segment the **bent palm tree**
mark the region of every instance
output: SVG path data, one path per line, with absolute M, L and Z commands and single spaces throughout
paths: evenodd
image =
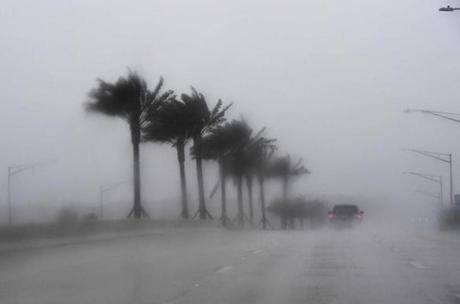
M 233 146 L 229 125 L 228 123 L 224 126 L 219 126 L 211 130 L 209 134 L 202 139 L 201 146 L 201 155 L 203 159 L 212 160 L 217 161 L 219 168 L 219 180 L 215 190 L 217 190 L 217 187 L 220 183 L 221 197 L 221 215 L 220 220 L 225 228 L 228 224 L 229 219 L 227 214 L 226 195 L 226 180 L 229 173 L 228 170 L 228 158 Z M 212 196 L 214 194 L 213 190 Z
M 253 197 L 253 174 L 252 170 L 248 170 L 245 175 L 247 191 L 248 198 L 249 214 L 249 222 L 252 227 L 254 224 L 254 216 Z
M 259 184 L 259 195 L 261 214 L 261 218 L 260 222 L 264 230 L 271 225 L 266 216 L 265 195 L 265 178 L 268 173 L 268 167 L 271 158 L 273 154 L 277 148 L 275 144 L 276 139 L 267 138 L 263 135 L 266 129 L 262 129 L 255 137 L 250 146 L 249 153 L 252 165 L 253 174 L 255 175 Z
M 252 134 L 252 130 L 250 130 L 249 139 L 246 150 L 245 173 L 246 182 L 248 195 L 249 213 L 249 219 L 252 226 L 254 218 L 253 203 L 253 197 L 252 193 L 253 189 L 253 178 L 257 176 L 261 168 L 260 168 L 262 157 L 264 152 L 268 153 L 268 151 L 274 151 L 277 147 L 272 143 L 276 141 L 275 139 L 269 139 L 263 136 L 266 130 L 267 129 L 263 128 L 253 136 Z M 263 217 L 265 223 L 265 211 L 263 211 Z M 262 191 L 264 191 L 263 186 L 262 184 Z
M 135 219 L 144 216 L 149 217 L 141 204 L 141 184 L 140 177 L 139 148 L 141 132 L 141 126 L 143 123 L 145 113 L 152 110 L 158 106 L 160 100 L 171 92 L 158 96 L 163 84 L 163 79 L 160 79 L 154 91 L 150 91 L 144 79 L 134 72 L 129 71 L 128 76 L 119 78 L 116 83 L 109 83 L 99 79 L 97 87 L 91 90 L 89 94 L 90 101 L 85 104 L 86 110 L 90 112 L 96 112 L 111 116 L 121 117 L 128 122 L 130 129 L 133 152 L 133 170 L 134 202 L 133 207 L 128 216 L 133 215 Z
M 229 124 L 227 125 L 229 141 L 231 142 L 231 149 L 228 154 L 228 160 L 229 166 L 228 170 L 233 176 L 237 186 L 238 200 L 238 213 L 236 217 L 240 226 L 244 225 L 245 214 L 243 208 L 243 178 L 247 179 L 250 218 L 248 219 L 250 224 L 253 224 L 252 188 L 249 178 L 252 178 L 252 165 L 249 150 L 254 139 L 252 135 L 252 130 L 245 120 L 234 120 Z
M 196 214 L 199 214 L 200 219 L 213 218 L 206 207 L 202 164 L 202 150 L 201 145 L 202 139 L 205 134 L 225 121 L 224 115 L 231 105 L 224 107 L 221 100 L 219 100 L 215 107 L 210 111 L 206 100 L 203 94 L 198 92 L 192 87 L 192 92 L 190 95 L 182 94 L 181 98 L 185 105 L 190 119 L 190 135 L 193 140 L 193 146 L 196 164 L 199 200 L 199 207 Z
M 187 110 L 185 104 L 172 97 L 171 99 L 161 104 L 161 106 L 155 111 L 147 115 L 146 119 L 147 123 L 143 128 L 143 140 L 156 142 L 167 143 L 176 148 L 180 174 L 181 186 L 181 216 L 184 220 L 189 218 L 186 178 L 185 165 L 185 146 L 190 138 L 190 132 L 191 126 Z
M 211 130 L 209 135 L 205 136 L 202 140 L 202 157 L 205 159 L 212 159 L 217 161 L 219 165 L 222 206 L 222 211 L 221 220 L 225 226 L 228 219 L 226 209 L 226 179 L 229 175 L 233 175 L 237 183 L 238 195 L 238 213 L 237 218 L 242 226 L 244 215 L 243 208 L 242 185 L 242 181 L 248 166 L 246 159 L 246 149 L 251 139 L 252 131 L 245 121 L 239 121 L 235 120 L 222 126 L 217 127 Z

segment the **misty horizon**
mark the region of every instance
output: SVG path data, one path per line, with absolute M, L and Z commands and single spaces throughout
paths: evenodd
M 460 47 L 454 38 L 457 34 L 455 17 L 440 16 L 430 1 L 372 4 L 356 1 L 348 4 L 290 1 L 281 5 L 275 1 L 259 6 L 239 1 L 217 5 L 204 0 L 192 5 L 185 2 L 141 2 L 128 6 L 119 1 L 108 6 L 100 2 L 57 3 L 52 1 L 35 4 L 30 2 L 24 11 L 22 2 L 10 1 L 3 13 L 3 33 L 8 37 L 2 49 L 4 99 L 5 109 L 1 120 L 5 147 L 0 161 L 2 167 L 58 159 L 56 163 L 22 174 L 12 181 L 14 207 L 24 210 L 38 204 L 52 208 L 61 204 L 79 204 L 97 207 L 99 186 L 131 178 L 129 132 L 123 121 L 85 113 L 83 105 L 88 99 L 87 94 L 99 78 L 112 82 L 132 69 L 140 73 L 152 87 L 162 75 L 165 79 L 165 88 L 174 90 L 178 95 L 188 92 L 191 85 L 204 93 L 212 106 L 219 99 L 234 104 L 227 114 L 228 120 L 245 117 L 255 130 L 266 126 L 268 134 L 277 139 L 281 155 L 288 153 L 303 160 L 312 174 L 294 183 L 293 193 L 314 196 L 364 196 L 386 203 L 405 199 L 408 206 L 417 205 L 422 198 L 413 191 L 419 188 L 437 189 L 429 184 L 401 175 L 401 171 L 418 169 L 425 172 L 447 176 L 447 168 L 435 162 L 401 152 L 401 148 L 415 148 L 454 153 L 454 172 L 460 169 L 455 159 L 455 124 L 418 114 L 403 114 L 405 107 L 455 111 L 455 84 L 460 69 L 453 56 Z M 174 153 L 168 145 L 142 144 L 143 198 L 154 214 L 167 207 L 161 203 L 179 198 L 178 179 Z M 216 181 L 215 165 L 206 162 L 206 191 L 208 195 Z M 190 197 L 196 198 L 193 163 L 187 155 L 187 167 Z M 120 199 L 112 204 L 116 210 L 132 198 L 129 189 L 118 189 Z M 6 173 L 1 178 L 1 211 L 6 207 Z M 272 196 L 276 197 L 278 184 L 272 183 Z M 430 200 L 423 207 L 430 209 Z M 182 9 L 172 9 L 180 4 Z

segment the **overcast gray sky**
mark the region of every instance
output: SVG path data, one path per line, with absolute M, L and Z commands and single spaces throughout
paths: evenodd
M 230 118 L 246 117 L 256 129 L 267 125 L 270 135 L 279 139 L 280 152 L 303 158 L 313 174 L 296 182 L 294 192 L 315 195 L 364 195 L 388 198 L 402 205 L 422 200 L 428 209 L 430 202 L 412 193 L 416 188 L 436 192 L 436 186 L 399 174 L 406 169 L 448 176 L 447 166 L 399 151 L 406 147 L 454 153 L 457 175 L 460 182 L 460 125 L 418 114 L 404 115 L 401 110 L 408 107 L 460 112 L 458 103 L 460 71 L 460 13 L 441 13 L 436 10 L 444 5 L 460 6 L 460 1 L 403 0 L 398 2 L 353 0 L 265 1 L 173 1 L 37 1 L 3 0 L 0 9 L 0 54 L 2 105 L 0 116 L 0 135 L 2 146 L 0 165 L 4 173 L 0 177 L 0 211 L 6 207 L 6 167 L 10 165 L 59 158 L 56 163 L 15 176 L 12 187 L 15 207 L 29 212 L 16 215 L 24 220 L 63 204 L 97 205 L 99 185 L 129 179 L 131 174 L 131 149 L 127 125 L 121 120 L 85 114 L 82 105 L 98 77 L 113 82 L 130 67 L 140 72 L 153 87 L 160 76 L 165 77 L 165 87 L 185 93 L 191 84 L 204 93 L 212 105 L 219 98 L 233 103 Z M 142 148 L 144 201 L 150 211 L 161 215 L 161 203 L 178 198 L 178 172 L 174 150 L 149 144 Z M 130 208 L 119 201 L 131 199 L 130 189 L 119 189 L 112 195 L 113 207 Z M 196 186 L 193 163 L 188 163 L 189 190 L 194 196 Z M 211 163 L 206 169 L 211 177 L 214 169 Z M 208 192 L 215 181 L 208 180 Z M 279 185 L 272 183 L 275 194 Z

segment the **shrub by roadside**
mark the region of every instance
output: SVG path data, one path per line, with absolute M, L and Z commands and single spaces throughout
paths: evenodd
M 319 228 L 325 221 L 327 214 L 327 205 L 324 201 L 316 199 L 310 200 L 301 196 L 296 198 L 285 201 L 281 199 L 273 201 L 267 209 L 268 211 L 280 216 L 281 222 L 284 227 L 281 228 L 288 228 L 286 227 L 294 228 L 296 219 L 300 223 L 300 227 L 304 228 L 304 221 L 308 221 L 311 229 Z
M 439 226 L 441 230 L 458 229 L 460 229 L 460 210 L 448 209 L 444 209 L 440 211 L 439 216 Z

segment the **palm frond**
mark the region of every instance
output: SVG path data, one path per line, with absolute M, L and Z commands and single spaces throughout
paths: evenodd
M 164 84 L 164 78 L 162 77 L 161 76 L 155 88 L 150 94 L 150 98 L 151 100 L 155 100 L 162 88 Z
M 192 130 L 193 136 L 197 137 L 201 137 L 206 134 L 210 132 L 213 128 L 221 124 L 225 121 L 225 111 L 230 107 L 228 106 L 224 108 L 226 109 L 222 109 L 222 102 L 220 99 L 211 111 L 209 108 L 205 96 L 192 86 L 191 89 L 191 94 L 182 94 L 181 98 L 184 104 L 186 105 L 190 120 L 193 124 Z
M 146 117 L 146 122 L 143 127 L 143 139 L 147 141 L 159 142 L 172 144 L 174 146 L 181 142 L 186 143 L 191 136 L 191 129 L 192 125 L 189 119 L 187 109 L 184 103 L 174 98 L 167 98 L 163 101 L 160 96 L 160 106 L 147 116 Z

